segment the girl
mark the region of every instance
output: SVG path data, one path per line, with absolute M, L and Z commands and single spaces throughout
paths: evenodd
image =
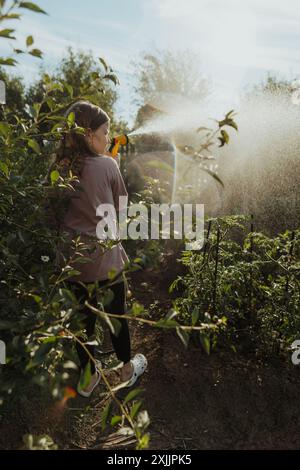
M 82 305 L 87 300 L 96 307 L 96 292 L 92 298 L 88 299 L 88 286 L 98 281 L 98 287 L 104 287 L 109 284 L 109 288 L 113 293 L 113 298 L 109 305 L 105 307 L 106 312 L 121 315 L 126 312 L 126 287 L 123 274 L 124 266 L 128 259 L 120 242 L 104 252 L 98 242 L 95 246 L 96 227 L 100 219 L 96 214 L 97 207 L 101 204 L 113 204 L 116 210 L 120 210 L 119 205 L 119 196 L 128 196 L 117 162 L 105 152 L 110 142 L 109 135 L 110 120 L 108 116 L 101 108 L 86 101 L 78 101 L 67 110 L 66 117 L 73 111 L 76 125 L 85 129 L 85 134 L 79 134 L 71 130 L 65 137 L 55 163 L 59 166 L 67 166 L 78 178 L 80 186 L 75 187 L 69 201 L 68 208 L 61 225 L 61 231 L 70 235 L 70 241 L 78 235 L 85 245 L 91 246 L 94 239 L 94 251 L 88 254 L 84 251 L 84 256 L 89 258 L 89 262 L 71 264 L 80 274 L 68 279 L 73 285 L 73 290 Z M 118 335 L 111 334 L 112 343 L 119 360 L 123 362 L 120 369 L 121 381 L 125 382 L 124 386 L 132 386 L 147 367 L 147 359 L 141 354 L 137 354 L 132 360 L 129 330 L 127 320 L 120 318 L 121 327 Z M 79 380 L 77 390 L 79 394 L 86 397 L 90 396 L 100 379 L 100 373 L 95 364 L 80 343 L 76 342 L 76 346 L 80 362 L 82 373 L 89 363 L 91 370 L 91 379 L 89 384 L 86 388 L 82 388 Z M 94 334 L 96 316 L 88 307 L 83 307 L 84 325 L 88 338 Z M 109 274 L 112 270 L 116 274 L 113 283 L 109 280 Z M 94 358 L 94 347 L 90 345 L 85 346 Z M 58 249 L 58 262 L 61 267 L 60 251 Z M 66 247 L 71 254 L 71 244 Z

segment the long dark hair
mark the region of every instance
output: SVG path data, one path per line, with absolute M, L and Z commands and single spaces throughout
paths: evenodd
M 80 182 L 80 178 L 86 156 L 98 156 L 88 146 L 83 134 L 76 133 L 76 131 L 72 129 L 63 133 L 58 149 L 55 154 L 54 162 L 50 166 L 45 182 L 45 184 L 49 184 L 51 179 L 51 172 L 57 169 L 63 178 L 73 176 Z M 76 102 L 69 107 L 65 113 L 65 118 L 73 111 L 76 125 L 85 129 L 97 130 L 103 124 L 109 121 L 107 113 L 97 106 L 87 101 L 81 101 Z M 55 190 L 50 193 L 45 205 L 45 210 L 49 215 L 52 224 L 59 230 L 62 220 L 71 198 L 75 195 L 67 188 L 52 188 Z
M 64 133 L 56 153 L 56 157 L 51 169 L 58 169 L 62 176 L 66 176 L 71 169 L 72 174 L 79 177 L 81 174 L 85 157 L 89 155 L 96 155 L 89 147 L 85 139 L 85 136 L 73 129 Z M 99 107 L 87 101 L 80 100 L 76 102 L 69 107 L 65 113 L 65 118 L 73 111 L 76 125 L 85 129 L 90 129 L 95 132 L 101 125 L 109 121 L 109 117 L 106 112 Z

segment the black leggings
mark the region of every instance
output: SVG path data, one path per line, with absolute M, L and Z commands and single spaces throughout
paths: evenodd
M 111 340 L 118 359 L 126 363 L 130 361 L 131 355 L 131 345 L 128 324 L 127 320 L 121 318 L 117 320 L 122 324 L 120 330 L 117 336 L 110 331 Z M 105 312 L 120 315 L 126 313 L 126 289 L 125 282 L 122 281 L 115 284 L 109 285 L 108 287 L 114 294 L 112 301 L 104 307 Z M 94 334 L 97 315 L 91 311 L 88 307 L 84 307 L 80 312 L 84 313 L 83 323 L 88 339 Z M 84 287 L 77 283 L 73 283 L 73 291 L 80 302 L 83 305 L 86 299 L 91 305 L 97 307 L 96 296 L 96 292 L 93 290 L 92 298 L 88 299 L 88 293 Z M 82 371 L 90 361 L 91 369 L 91 373 L 95 374 L 95 364 L 91 360 L 85 349 L 76 340 L 76 347 Z M 94 346 L 86 344 L 85 346 L 94 358 Z M 100 288 L 110 283 L 106 280 L 104 281 L 97 281 Z M 83 342 L 84 342 L 83 338 L 78 337 Z M 87 287 L 90 284 L 86 283 Z

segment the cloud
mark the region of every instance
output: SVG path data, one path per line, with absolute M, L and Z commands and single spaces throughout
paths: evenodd
M 25 70 L 34 69 L 36 63 L 36 69 L 40 66 L 42 62 L 48 66 L 56 67 L 65 54 L 68 47 L 72 47 L 75 51 L 77 50 L 90 51 L 95 57 L 103 57 L 107 62 L 117 72 L 124 74 L 128 73 L 128 58 L 119 46 L 103 45 L 99 45 L 99 41 L 96 36 L 91 38 L 86 29 L 79 30 L 72 28 L 65 28 L 56 32 L 55 24 L 51 24 L 47 29 L 40 24 L 34 17 L 24 17 L 21 22 L 17 24 L 17 41 L 11 41 L 11 50 L 16 47 L 24 49 L 26 38 L 30 33 L 34 38 L 34 47 L 41 49 L 44 56 L 44 61 L 28 56 L 17 56 L 16 58 L 20 64 L 17 68 L 21 67 Z M 8 55 L 7 41 L 0 42 L 0 53 L 4 56 Z
M 190 0 L 181 3 L 176 0 L 152 0 L 151 7 L 164 31 L 165 43 L 168 48 L 171 43 L 173 48 L 189 48 L 199 52 L 204 59 L 207 68 L 213 70 L 220 66 L 238 68 L 245 69 L 249 67 L 266 70 L 271 67 L 278 71 L 286 71 L 290 66 L 299 70 L 300 42 L 300 12 L 298 0 L 291 0 L 284 2 L 280 0 L 243 0 L 243 2 L 235 0 Z
M 189 18 L 192 22 L 202 16 L 205 18 L 212 13 L 217 13 L 218 10 L 227 9 L 231 10 L 236 9 L 244 9 L 251 10 L 256 16 L 265 16 L 272 20 L 275 18 L 286 19 L 290 19 L 294 20 L 296 18 L 300 19 L 299 0 L 289 0 L 285 2 L 281 0 L 243 0 L 243 3 L 239 0 L 227 0 L 226 3 L 222 0 L 187 0 L 184 2 L 179 2 L 176 0 L 152 0 L 152 8 L 161 18 L 170 19 L 184 19 Z

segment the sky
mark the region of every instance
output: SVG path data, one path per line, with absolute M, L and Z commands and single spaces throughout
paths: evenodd
M 153 52 L 158 49 L 177 51 L 192 51 L 199 60 L 199 69 L 214 85 L 216 100 L 225 100 L 228 106 L 236 104 L 243 89 L 266 78 L 268 72 L 288 80 L 300 78 L 300 9 L 299 0 L 154 0 L 35 0 L 49 15 L 42 15 L 22 9 L 24 16 L 20 22 L 3 23 L 3 27 L 16 27 L 17 42 L 0 39 L 0 55 L 9 56 L 9 47 L 22 47 L 27 35 L 32 34 L 35 41 L 34 45 L 43 51 L 45 57 L 41 60 L 28 56 L 17 56 L 19 63 L 14 72 L 22 76 L 28 85 L 36 78 L 41 64 L 46 71 L 55 70 L 65 53 L 67 46 L 71 46 L 76 50 L 90 51 L 97 57 L 103 57 L 112 67 L 117 74 L 121 83 L 118 89 L 117 115 L 129 121 L 134 118 L 135 111 L 133 86 L 135 79 L 132 63 L 143 52 Z

